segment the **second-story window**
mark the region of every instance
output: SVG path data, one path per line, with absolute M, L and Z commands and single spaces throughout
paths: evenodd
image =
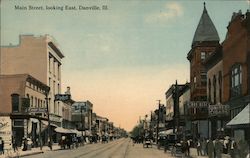
M 215 105 L 217 101 L 216 100 L 216 76 L 214 74 L 213 79 L 213 91 L 214 95 L 213 98 L 213 102 Z
M 208 101 L 211 102 L 211 80 L 209 78 L 208 89 Z
M 206 53 L 205 52 L 201 52 L 201 59 L 202 61 L 205 60 L 206 56 Z
M 219 86 L 219 101 L 221 104 L 222 100 L 222 73 L 223 72 L 219 71 L 219 80 L 218 78 Z
M 241 65 L 237 64 L 238 65 L 234 65 L 231 70 L 231 97 L 235 97 L 240 95 L 241 94 L 242 76 L 242 69 Z

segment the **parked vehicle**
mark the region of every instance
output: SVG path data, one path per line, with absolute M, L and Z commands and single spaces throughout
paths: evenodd
M 152 149 L 152 139 L 151 139 L 148 137 L 146 137 L 143 142 L 143 146 L 144 148 L 147 147 L 148 149 L 149 145 Z

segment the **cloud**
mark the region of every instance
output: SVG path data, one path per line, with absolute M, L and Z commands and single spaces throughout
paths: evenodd
M 153 13 L 149 15 L 145 18 L 145 20 L 147 23 L 158 22 L 166 22 L 173 19 L 177 17 L 179 17 L 183 15 L 183 7 L 178 3 L 175 2 L 171 3 L 167 3 L 163 11 L 157 12 L 158 13 Z

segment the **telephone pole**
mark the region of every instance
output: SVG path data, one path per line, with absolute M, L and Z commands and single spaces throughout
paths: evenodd
M 159 120 L 160 116 L 159 118 L 160 114 L 160 107 L 161 103 L 160 105 L 161 100 L 156 100 L 159 102 L 158 107 L 157 121 L 156 135 L 156 143 L 158 146 L 158 140 L 159 126 Z

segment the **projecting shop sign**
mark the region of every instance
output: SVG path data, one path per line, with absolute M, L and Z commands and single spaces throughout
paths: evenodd
M 56 94 L 55 97 L 55 101 L 67 101 L 71 99 L 71 95 L 69 94 Z
M 207 108 L 209 104 L 209 102 L 205 101 L 192 101 L 187 103 L 189 109 L 190 108 Z

